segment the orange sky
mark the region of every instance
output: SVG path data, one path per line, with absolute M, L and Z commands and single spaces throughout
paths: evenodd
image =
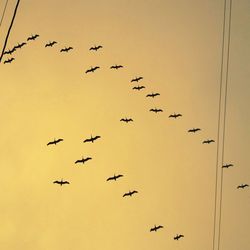
M 21 1 L 8 43 L 7 50 L 24 40 L 28 44 L 13 54 L 15 60 L 10 64 L 0 64 L 1 139 L 0 144 L 2 173 L 0 177 L 2 185 L 1 192 L 2 202 L 1 211 L 0 244 L 4 250 L 84 249 L 157 250 L 166 249 L 189 250 L 212 249 L 216 143 L 203 146 L 202 141 L 211 138 L 217 140 L 217 129 L 223 7 L 223 1 L 118 0 L 92 1 Z M 243 183 L 250 183 L 248 149 L 250 140 L 248 107 L 250 95 L 249 83 L 249 11 L 250 3 L 244 0 L 233 3 L 232 32 L 228 88 L 228 98 L 224 157 L 226 163 L 233 163 L 235 167 L 225 170 L 223 192 L 221 250 L 249 249 L 250 241 L 247 232 L 250 222 L 247 218 L 250 206 L 248 189 L 238 191 L 237 186 Z M 0 30 L 0 42 L 2 46 L 16 1 L 10 0 L 6 11 L 6 15 Z M 92 160 L 83 165 L 73 163 L 83 157 L 91 156 Z M 122 173 L 124 177 L 114 182 L 107 182 L 106 178 Z M 62 178 L 69 181 L 70 185 L 58 186 L 52 182 Z M 94 143 L 82 143 L 92 135 L 102 136 Z M 64 141 L 55 146 L 46 144 L 55 138 L 63 138 Z M 156 233 L 148 232 L 155 224 L 165 226 Z M 84 74 L 92 65 L 101 67 L 95 73 Z M 89 47 L 100 44 L 104 47 L 97 52 L 89 51 Z M 137 190 L 138 194 L 131 197 L 121 197 L 130 190 Z M 58 42 L 53 48 L 45 48 L 45 43 L 54 40 Z M 168 117 L 172 112 L 184 115 L 176 120 Z M 121 70 L 111 70 L 110 66 L 116 64 L 125 65 Z M 163 109 L 162 113 L 155 114 L 148 111 L 154 107 Z M 127 124 L 119 121 L 124 117 L 133 118 L 133 122 Z M 202 128 L 195 135 L 186 131 L 194 127 Z M 130 82 L 135 76 L 144 76 L 138 84 Z M 161 95 L 150 99 L 145 95 L 158 91 Z M 74 48 L 67 53 L 59 53 L 66 45 Z M 26 41 L 31 34 L 41 35 L 34 41 Z M 177 234 L 185 234 L 179 242 L 172 239 Z M 132 90 L 139 84 L 146 87 L 140 91 Z M 0 1 L 0 14 L 4 7 L 5 1 Z

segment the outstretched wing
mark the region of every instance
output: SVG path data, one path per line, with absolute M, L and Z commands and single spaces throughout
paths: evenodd
M 71 184 L 67 181 L 63 181 L 62 184 Z
M 92 140 L 90 139 L 86 139 L 82 142 L 86 143 L 84 142 L 90 142 Z
M 112 177 L 109 177 L 106 181 L 114 180 L 116 178 Z
M 59 181 L 54 181 L 53 183 L 57 184 L 61 184 L 61 182 Z
M 54 144 L 54 141 L 47 143 L 47 146 L 50 145 Z
M 123 197 L 128 196 L 129 196 L 129 193 L 125 193 L 123 196 Z
M 83 162 L 83 160 L 78 160 L 74 162 L 76 163 L 74 164 L 81 163 Z

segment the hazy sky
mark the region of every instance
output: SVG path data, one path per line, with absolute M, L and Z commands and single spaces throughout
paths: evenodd
M 161 250 L 165 249 L 190 250 L 212 250 L 216 150 L 217 144 L 203 145 L 202 140 L 217 138 L 217 129 L 223 10 L 224 1 L 212 0 L 152 0 L 40 1 L 22 0 L 8 42 L 7 50 L 24 41 L 28 43 L 12 55 L 15 59 L 12 64 L 0 64 L 0 88 L 1 127 L 0 134 L 1 168 L 0 245 L 3 250 L 83 249 L 94 250 Z M 238 190 L 237 185 L 250 182 L 249 158 L 250 124 L 249 108 L 250 90 L 249 84 L 250 50 L 250 2 L 246 0 L 233 1 L 231 51 L 230 56 L 225 147 L 225 163 L 233 163 L 234 167 L 224 170 L 221 239 L 221 250 L 248 250 L 250 246 L 249 230 L 250 224 L 249 214 L 250 200 L 249 189 Z M 9 0 L 5 18 L 0 29 L 0 39 L 1 49 L 14 10 L 15 0 Z M 140 91 L 132 90 L 139 84 L 129 82 L 136 76 L 144 76 L 140 84 L 146 87 Z M 73 163 L 82 157 L 91 156 L 92 160 L 83 165 Z M 106 178 L 122 173 L 124 177 L 114 182 L 107 182 Z M 59 186 L 52 182 L 62 178 L 69 181 L 70 185 Z M 92 135 L 102 136 L 94 143 L 82 143 Z M 56 145 L 46 146 L 55 138 L 64 138 L 63 142 Z M 164 228 L 155 233 L 148 230 L 155 225 L 164 225 Z M 92 65 L 101 67 L 94 73 L 84 74 Z M 138 194 L 131 197 L 121 197 L 130 190 L 137 190 Z M 45 48 L 45 43 L 54 40 L 58 42 L 53 48 Z M 98 51 L 89 51 L 89 47 L 100 44 L 104 47 Z M 167 117 L 174 112 L 184 115 L 176 120 Z M 133 118 L 134 122 L 126 124 L 119 121 L 124 117 Z M 186 131 L 194 127 L 202 128 L 195 135 Z M 111 71 L 110 65 L 121 64 L 124 68 Z M 159 92 L 160 96 L 154 98 L 145 98 L 151 92 Z M 152 108 L 161 108 L 164 112 L 156 114 L 148 111 Z M 67 53 L 59 53 L 66 45 L 74 48 Z M 41 35 L 34 41 L 26 41 L 31 34 Z M 177 234 L 185 234 L 179 242 L 172 239 Z M 6 0 L 0 0 L 1 15 Z

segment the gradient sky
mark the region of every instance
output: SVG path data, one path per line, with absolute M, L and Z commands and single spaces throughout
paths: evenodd
M 21 1 L 8 43 L 7 50 L 36 32 L 40 37 L 34 41 L 30 41 L 13 55 L 16 59 L 10 64 L 0 64 L 0 89 L 1 125 L 0 135 L 1 167 L 0 245 L 3 250 L 38 250 L 51 249 L 69 250 L 73 249 L 104 250 L 161 250 L 166 249 L 189 250 L 212 249 L 216 150 L 216 144 L 203 145 L 202 141 L 209 138 L 217 139 L 217 127 L 223 11 L 223 1 L 213 0 L 157 0 L 35 1 Z M 250 1 L 240 0 L 233 4 L 231 49 L 229 71 L 228 94 L 224 163 L 233 163 L 234 167 L 224 171 L 221 240 L 221 250 L 248 250 L 250 246 L 249 230 L 250 224 L 249 214 L 250 204 L 249 189 L 237 190 L 237 186 L 243 183 L 250 183 L 249 157 L 250 125 L 249 107 L 250 89 L 248 80 L 250 76 L 250 32 L 249 28 L 250 14 Z M 10 0 L 4 21 L 0 29 L 0 40 L 1 48 L 9 25 L 15 4 L 15 0 Z M 139 92 L 131 89 L 137 85 L 129 81 L 136 76 L 145 77 L 140 83 L 147 87 Z M 91 135 L 101 135 L 101 139 L 92 144 L 82 142 Z M 83 165 L 75 165 L 74 161 L 82 157 L 91 156 L 92 160 Z M 115 174 L 124 174 L 123 178 L 115 182 L 106 182 L 107 178 Z M 63 178 L 72 184 L 62 187 L 55 185 L 53 181 Z M 63 142 L 55 146 L 45 146 L 55 138 L 64 138 Z M 135 189 L 140 192 L 132 197 L 121 197 L 126 192 Z M 101 68 L 92 74 L 85 74 L 86 69 L 97 65 Z M 187 129 L 200 126 L 201 130 L 198 134 L 188 134 Z M 161 224 L 165 227 L 156 233 L 148 232 L 155 225 Z M 161 95 L 153 99 L 145 98 L 146 94 L 158 91 Z M 174 120 L 167 117 L 174 112 L 184 114 L 181 118 Z M 90 46 L 100 44 L 104 47 L 97 52 L 89 51 Z M 125 67 L 117 71 L 108 69 L 112 64 L 121 64 Z M 164 113 L 154 114 L 148 110 L 155 107 L 164 109 Z M 134 123 L 126 124 L 119 121 L 124 117 L 134 118 Z M 46 42 L 54 40 L 58 42 L 53 48 L 44 48 Z M 186 235 L 179 242 L 172 239 L 177 233 Z M 66 46 L 73 46 L 73 50 L 68 53 L 59 53 Z M 6 1 L 0 0 L 1 14 Z

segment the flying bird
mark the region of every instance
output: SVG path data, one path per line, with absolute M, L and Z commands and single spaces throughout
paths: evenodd
M 61 48 L 60 52 L 68 52 L 68 51 L 73 49 L 73 47 L 66 47 L 62 49 Z
M 84 143 L 87 142 L 92 142 L 92 143 L 96 140 L 102 137 L 100 136 L 98 136 L 92 137 L 92 134 L 91 137 L 91 138 L 86 139 L 83 141 Z
M 85 72 L 86 73 L 93 72 L 101 67 L 97 66 L 94 66 L 96 67 L 92 67 Z
M 108 181 L 115 180 L 115 181 L 119 178 L 123 177 L 123 175 L 119 174 L 120 175 L 115 175 L 112 177 L 110 177 L 106 180 Z
M 174 238 L 174 240 L 178 240 L 183 237 L 185 236 L 181 234 L 179 234 L 181 235 L 177 234 Z
M 146 87 L 144 86 L 138 86 L 140 85 L 134 87 L 132 88 L 136 90 L 140 90 Z
M 9 48 L 9 50 L 4 52 L 3 54 L 10 54 L 10 55 L 15 52 L 16 48 L 14 47 L 10 50 Z
M 19 44 L 13 47 L 16 49 L 21 49 L 24 45 L 28 44 L 26 42 L 22 42 L 21 44 L 17 43 Z
M 14 60 L 16 59 L 12 57 L 13 58 L 8 59 L 3 62 L 5 63 L 3 64 L 10 63 Z
M 150 109 L 151 112 L 156 112 L 154 113 L 163 112 L 163 110 L 161 109 L 153 108 L 155 109 Z
M 192 128 L 194 129 L 189 129 L 188 132 L 191 133 L 189 132 L 194 133 L 201 130 L 200 128 Z
M 152 97 L 153 98 L 161 94 L 157 93 L 152 93 L 150 94 L 149 94 L 145 97 Z
M 57 184 L 58 184 L 62 186 L 62 185 L 67 184 L 71 184 L 67 181 L 63 181 L 63 179 L 60 181 L 55 181 L 52 183 Z
M 205 144 L 209 144 L 216 141 L 212 140 L 207 139 L 209 140 L 205 140 L 201 143 Z
M 56 44 L 58 43 L 55 41 L 53 41 L 48 43 L 44 46 L 47 47 L 51 47 Z
M 124 194 L 123 197 L 127 196 L 131 196 L 136 193 L 137 193 L 139 192 L 135 190 L 131 192 L 130 190 L 129 192 Z
M 123 118 L 119 121 L 127 122 L 125 123 L 132 122 L 134 120 L 130 118 L 129 119 L 127 118 Z
M 221 167 L 223 168 L 228 168 L 234 166 L 233 164 L 226 164 Z
M 175 118 L 175 119 L 182 116 L 181 114 L 174 114 L 176 113 L 169 115 L 169 118 Z
M 55 145 L 60 142 L 64 140 L 60 138 L 61 139 L 56 139 L 58 140 L 54 139 L 54 141 L 49 141 L 51 142 L 47 143 L 47 147 L 49 145 L 55 144 Z
M 163 226 L 161 225 L 157 226 L 155 225 L 154 227 L 150 229 L 150 232 L 155 231 L 155 232 L 161 228 L 163 228 Z
M 120 68 L 124 68 L 123 67 L 122 65 L 113 65 L 109 68 L 112 69 L 116 69 L 116 70 Z
M 89 50 L 93 50 L 96 51 L 100 49 L 101 48 L 102 48 L 104 47 L 100 45 L 98 46 L 94 46 L 89 49 Z
M 137 77 L 133 79 L 132 78 L 131 82 L 137 82 L 143 79 L 143 77 Z
M 242 184 L 238 186 L 237 189 L 243 189 L 247 187 L 249 187 L 249 185 L 247 184 Z
M 75 164 L 79 163 L 83 163 L 83 164 L 87 161 L 91 160 L 93 158 L 89 157 L 85 158 L 81 157 L 83 158 L 80 160 L 75 161 Z
M 40 36 L 37 34 L 35 35 L 33 35 L 27 38 L 27 41 L 32 40 L 34 40 L 38 37 Z

